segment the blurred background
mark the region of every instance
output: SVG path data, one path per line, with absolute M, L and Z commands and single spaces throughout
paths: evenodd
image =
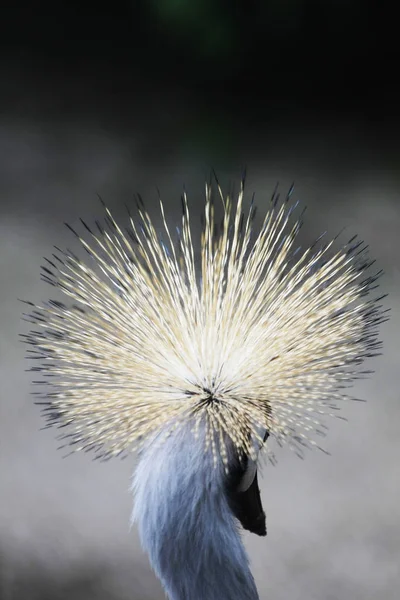
M 158 186 L 172 220 L 179 214 L 181 189 L 184 183 L 193 206 L 200 210 L 205 180 L 214 166 L 224 187 L 238 181 L 245 165 L 248 170 L 247 193 L 256 192 L 257 205 L 264 210 L 277 180 L 283 193 L 295 181 L 295 197 L 308 206 L 304 237 L 311 240 L 327 229 L 333 237 L 344 225 L 348 234 L 359 233 L 386 274 L 380 285 L 392 310 L 391 321 L 383 326 L 384 356 L 373 361 L 374 377 L 357 385 L 354 392 L 369 402 L 346 405 L 342 413 L 350 422 L 332 422 L 325 446 L 333 456 L 313 453 L 302 462 L 287 450 L 278 451 L 278 467 L 265 466 L 262 489 L 269 530 L 267 539 L 244 536 L 262 600 L 348 600 L 397 599 L 400 590 L 399 349 L 400 112 L 399 108 L 397 20 L 386 3 L 367 3 L 360 0 L 150 0 L 101 2 L 6 2 L 1 8 L 0 35 L 0 600 L 160 600 L 165 597 L 140 548 L 135 528 L 128 530 L 132 499 L 128 489 L 135 459 L 97 463 L 86 454 L 63 459 L 54 430 L 40 431 L 43 421 L 30 396 L 32 378 L 17 334 L 29 328 L 21 323 L 19 297 L 39 303 L 52 293 L 39 279 L 42 257 L 51 255 L 53 245 L 74 247 L 75 242 L 62 221 L 76 225 L 80 216 L 90 221 L 102 215 L 97 192 L 122 220 L 135 192 L 141 192 L 150 211 L 156 206 Z

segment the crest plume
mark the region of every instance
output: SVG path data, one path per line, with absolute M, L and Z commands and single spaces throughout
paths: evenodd
M 43 401 L 49 424 L 69 426 L 70 433 L 64 436 L 76 449 L 95 450 L 98 456 L 107 457 L 127 453 L 153 434 L 191 423 L 194 437 L 201 423 L 206 425 L 206 446 L 226 463 L 226 440 L 230 439 L 239 456 L 254 457 L 254 439 L 263 444 L 259 430 L 267 430 L 270 435 L 299 449 L 316 444 L 312 434 L 322 430 L 324 415 L 334 414 L 339 402 L 349 397 L 343 391 L 361 374 L 360 364 L 379 349 L 377 326 L 385 318 L 378 299 L 368 297 L 380 273 L 367 276 L 365 272 L 371 265 L 362 242 L 353 238 L 339 250 L 334 249 L 335 239 L 322 246 L 319 240 L 301 254 L 293 249 L 303 216 L 294 217 L 297 205 L 290 206 L 292 189 L 283 201 L 275 192 L 259 228 L 255 223 L 253 202 L 245 209 L 243 180 L 237 199 L 226 197 L 217 183 L 223 217 L 217 228 L 212 188 L 207 184 L 202 234 L 199 243 L 194 239 L 186 193 L 182 195 L 182 220 L 175 233 L 165 214 L 161 200 L 162 231 L 157 231 L 139 196 L 137 218 L 131 217 L 128 230 L 121 229 L 105 206 L 105 225 L 97 224 L 94 232 L 84 222 L 85 238 L 75 233 L 88 255 L 85 262 L 71 252 L 58 250 L 43 268 L 43 279 L 68 296 L 69 304 L 54 300 L 33 308 L 27 319 L 37 327 L 24 338 L 33 348 L 28 354 L 38 360 L 46 386 Z

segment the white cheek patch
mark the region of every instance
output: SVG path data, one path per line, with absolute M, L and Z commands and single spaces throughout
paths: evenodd
M 238 492 L 243 492 L 247 491 L 253 482 L 257 471 L 257 462 L 249 458 L 248 459 L 248 464 L 245 472 L 243 476 L 237 489 Z M 254 445 L 256 452 L 257 458 L 261 447 L 260 442 L 255 439 L 254 441 Z M 261 439 L 266 439 L 266 429 L 260 429 L 257 433 Z
M 238 492 L 246 492 L 253 482 L 257 471 L 257 467 L 256 462 L 248 458 L 248 465 L 246 470 L 243 476 L 237 489 Z

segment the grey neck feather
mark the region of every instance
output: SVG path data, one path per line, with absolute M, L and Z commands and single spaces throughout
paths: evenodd
M 214 469 L 210 457 L 204 451 L 204 442 L 201 434 L 196 440 L 188 427 L 177 430 L 166 440 L 160 443 L 155 438 L 142 453 L 133 480 L 132 488 L 135 495 L 135 501 L 132 520 L 137 523 L 143 548 L 148 553 L 151 565 L 171 600 L 260 600 L 249 566 L 248 558 L 242 542 L 237 523 L 229 507 L 225 487 L 225 474 L 221 464 Z

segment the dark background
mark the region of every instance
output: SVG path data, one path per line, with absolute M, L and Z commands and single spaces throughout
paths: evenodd
M 381 157 L 397 147 L 399 124 L 398 45 L 397 19 L 390 3 L 370 3 L 360 0 L 270 0 L 262 2 L 251 0 L 144 0 L 140 2 L 5 2 L 0 28 L 2 79 L 1 107 L 6 115 L 44 121 L 79 119 L 83 122 L 128 135 L 140 129 L 143 157 L 148 162 L 172 160 L 179 153 L 204 152 L 208 162 L 224 163 L 233 159 L 248 161 L 249 147 L 255 156 L 268 145 L 268 134 L 286 129 L 332 127 L 337 124 L 357 129 L 365 144 L 380 145 Z
M 382 286 L 393 312 L 390 323 L 382 328 L 385 356 L 373 364 L 377 371 L 371 380 L 357 385 L 355 393 L 369 403 L 342 409 L 350 424 L 332 423 L 327 445 L 333 457 L 311 453 L 303 463 L 286 451 L 278 452 L 279 466 L 265 468 L 262 491 L 267 512 L 269 535 L 265 541 L 245 536 L 261 598 L 330 600 L 398 598 L 400 551 L 398 404 L 399 320 L 399 146 L 398 23 L 390 3 L 369 3 L 358 0 L 276 0 L 232 2 L 219 0 L 149 0 L 141 2 L 4 2 L 0 22 L 0 397 L 0 600 L 41 599 L 162 599 L 163 595 L 139 547 L 136 531 L 128 528 L 131 500 L 128 488 L 134 460 L 97 465 L 84 455 L 62 460 L 52 431 L 39 431 L 42 421 L 29 395 L 31 378 L 16 334 L 21 330 L 19 296 L 39 303 L 51 293 L 38 279 L 43 255 L 50 256 L 52 245 L 73 246 L 73 241 L 61 224 L 66 220 L 75 224 L 80 215 L 90 220 L 99 215 L 98 192 L 122 219 L 124 206 L 138 190 L 155 209 L 157 184 L 173 220 L 179 213 L 179 196 L 184 182 L 193 205 L 201 205 L 204 180 L 213 166 L 226 187 L 248 166 L 248 192 L 255 190 L 261 210 L 279 179 L 283 192 L 294 179 L 297 198 L 309 206 L 304 236 L 312 238 L 327 228 L 333 236 L 344 226 L 365 238 L 385 275 Z

